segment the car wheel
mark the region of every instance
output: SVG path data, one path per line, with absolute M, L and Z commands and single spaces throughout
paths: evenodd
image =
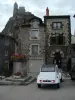
M 38 88 L 41 88 L 41 84 L 38 84 Z
M 58 83 L 57 86 L 57 88 L 60 88 L 60 83 Z

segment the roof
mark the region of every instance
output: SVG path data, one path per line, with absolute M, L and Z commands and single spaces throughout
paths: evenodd
M 41 18 L 35 16 L 28 21 L 30 21 L 34 19 L 36 19 L 40 21 L 41 24 L 42 22 Z
M 14 26 L 16 21 L 17 20 L 17 22 L 20 22 L 20 24 L 17 24 L 17 29 L 19 26 L 18 25 L 20 25 L 21 26 L 22 25 L 22 22 L 24 20 L 25 23 L 29 23 L 30 21 L 34 19 L 38 19 L 40 21 L 40 23 L 42 23 L 42 21 L 41 18 L 38 17 L 32 14 L 31 12 L 26 12 L 22 14 L 20 13 L 17 14 L 17 19 L 15 19 L 15 17 L 11 17 L 5 26 L 5 27 L 2 32 L 3 34 L 9 34 L 9 33 L 13 33 L 14 34 L 15 33 L 15 26 Z M 21 24 L 21 25 L 20 24 Z M 28 26 L 29 26 L 29 25 Z
M 55 64 L 45 64 L 41 67 L 55 67 L 57 65 Z
M 49 19 L 52 18 L 70 18 L 70 15 L 54 15 L 56 16 L 52 15 L 54 16 L 45 16 L 43 17 Z
M 6 34 L 4 34 L 0 33 L 0 36 L 2 36 L 10 38 L 15 39 L 15 38 Z
M 5 27 L 2 32 L 4 34 L 8 34 L 9 32 L 14 33 L 14 25 L 15 21 L 13 17 L 11 17 L 8 21 L 6 25 L 5 26 Z

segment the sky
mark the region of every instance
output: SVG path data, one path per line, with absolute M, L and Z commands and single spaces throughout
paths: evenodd
M 2 31 L 9 19 L 9 18 L 13 16 L 13 6 L 15 2 L 17 2 L 20 8 L 20 6 L 26 7 L 25 8 L 25 10 L 28 11 L 32 12 L 33 14 L 43 19 L 43 16 L 47 15 L 46 14 L 46 9 L 48 6 L 49 10 L 49 14 L 52 15 L 70 15 L 71 17 L 71 33 L 74 34 L 75 28 L 75 18 L 73 16 L 75 13 L 75 0 L 0 0 L 0 32 Z

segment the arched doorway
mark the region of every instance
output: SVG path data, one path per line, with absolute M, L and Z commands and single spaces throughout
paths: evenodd
M 60 52 L 55 52 L 54 57 L 53 61 L 54 59 L 54 63 L 56 63 L 57 64 L 59 68 L 61 68 L 62 58 Z
M 53 50 L 51 55 L 53 58 L 53 63 L 57 64 L 59 68 L 62 68 L 62 59 L 64 56 L 64 55 L 63 51 L 56 49 L 54 52 Z

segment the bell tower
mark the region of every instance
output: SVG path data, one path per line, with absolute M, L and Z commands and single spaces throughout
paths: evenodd
M 17 14 L 18 10 L 18 4 L 15 2 L 14 4 L 13 15 L 14 16 Z

